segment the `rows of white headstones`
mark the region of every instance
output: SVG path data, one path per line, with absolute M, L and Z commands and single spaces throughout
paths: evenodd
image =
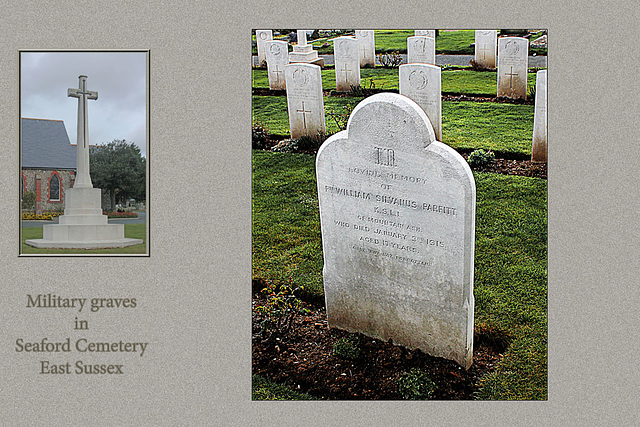
M 419 348 L 431 355 L 452 359 L 468 370 L 473 360 L 474 306 L 473 286 L 474 268 L 476 189 L 472 171 L 462 156 L 441 141 L 441 97 L 440 68 L 433 63 L 402 64 L 399 69 L 400 94 L 382 93 L 368 97 L 354 108 L 345 130 L 332 135 L 321 146 L 315 159 L 324 262 L 323 276 L 327 315 L 329 326 L 393 342 L 411 348 Z M 325 131 L 321 67 L 307 63 L 282 63 L 287 96 L 292 139 Z M 334 40 L 336 77 L 358 69 L 358 38 L 339 37 Z M 503 62 L 498 54 L 499 74 L 502 62 L 509 65 L 511 84 L 518 78 L 518 55 L 523 49 L 520 41 L 510 38 L 498 44 L 498 52 L 505 52 Z M 416 35 L 407 42 L 417 44 L 419 55 L 432 49 L 428 36 Z M 546 100 L 546 70 L 538 74 L 536 103 Z M 542 130 L 537 107 L 533 135 Z M 368 36 L 357 35 L 368 42 L 372 32 Z
M 307 30 L 298 30 L 298 44 L 294 46 L 294 52 L 288 53 L 288 42 L 272 40 L 272 30 L 256 30 L 259 60 L 263 55 L 266 61 L 270 89 L 287 89 L 291 138 L 307 135 L 314 136 L 326 130 L 322 92 L 321 70 L 317 63 L 318 55 L 307 42 Z M 413 100 L 421 106 L 432 124 L 438 140 L 442 141 L 441 98 L 441 69 L 436 65 L 435 30 L 415 30 L 415 36 L 407 38 L 407 64 L 399 66 L 399 92 Z M 475 35 L 475 60 L 479 65 L 495 69 L 497 57 L 497 97 L 527 98 L 528 39 L 516 37 L 497 38 L 497 30 L 476 30 Z M 374 30 L 356 30 L 355 37 L 345 36 L 333 38 L 336 87 L 337 91 L 345 92 L 361 84 L 360 67 L 374 66 L 375 56 Z M 546 71 L 541 71 L 538 78 L 536 97 L 535 121 L 532 155 L 533 161 L 546 161 Z

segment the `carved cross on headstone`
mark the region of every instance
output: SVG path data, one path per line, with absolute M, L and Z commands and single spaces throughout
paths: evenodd
M 361 47 L 363 57 L 366 57 L 367 55 L 367 49 L 368 51 L 367 47 L 369 47 L 365 44 L 364 43 Z
M 484 59 L 486 58 L 485 51 L 489 51 L 491 50 L 488 46 L 487 44 L 484 44 L 480 45 L 479 51 L 482 52 L 482 59 Z
M 86 82 L 87 76 L 81 75 L 79 78 L 79 89 L 71 88 L 68 89 L 68 97 L 78 98 L 77 138 L 77 176 L 74 185 L 77 188 L 93 188 L 89 172 L 89 152 L 88 129 L 87 100 L 98 100 L 98 91 L 88 91 L 86 88 Z
M 296 112 L 304 114 L 303 115 L 303 128 L 306 129 L 306 114 L 304 113 L 311 113 L 311 111 L 309 110 L 305 110 L 304 101 L 302 101 L 302 110 L 296 110 Z
M 283 72 L 282 70 L 279 70 L 279 67 L 277 63 L 275 66 L 275 71 L 274 69 L 273 73 L 276 74 L 276 83 L 279 84 L 280 82 L 280 75 L 284 73 Z
M 347 68 L 347 63 L 343 64 L 343 69 L 339 70 L 340 72 L 344 73 L 344 78 L 345 84 L 348 80 L 347 73 L 353 71 Z
M 513 88 L 512 84 L 513 76 L 517 76 L 520 74 L 516 73 L 513 73 L 513 66 L 511 66 L 510 69 L 510 73 L 506 73 L 505 76 L 510 76 L 510 88 Z

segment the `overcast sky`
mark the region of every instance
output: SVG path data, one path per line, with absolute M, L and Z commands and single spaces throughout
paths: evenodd
M 78 98 L 67 97 L 67 88 L 78 88 L 79 83 L 78 76 L 87 75 L 87 90 L 98 92 L 98 100 L 88 100 L 89 144 L 98 145 L 117 139 L 123 139 L 135 143 L 146 157 L 146 52 L 21 52 L 21 117 L 30 118 L 63 120 L 71 143 L 76 144 Z

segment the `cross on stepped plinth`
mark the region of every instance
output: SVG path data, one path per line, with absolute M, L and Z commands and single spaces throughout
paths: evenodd
M 87 100 L 98 100 L 98 91 L 88 91 L 86 88 L 86 82 L 87 76 L 79 75 L 79 89 L 71 88 L 68 89 L 68 97 L 78 98 L 77 140 L 77 173 L 74 188 L 93 188 L 89 171 L 89 155 L 88 132 Z

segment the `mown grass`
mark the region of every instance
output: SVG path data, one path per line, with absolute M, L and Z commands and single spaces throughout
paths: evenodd
M 495 96 L 497 91 L 497 72 L 476 72 L 469 69 L 458 69 L 441 72 L 441 91 L 445 93 L 468 94 Z M 361 85 L 366 88 L 370 88 L 373 80 L 373 87 L 385 90 L 399 91 L 398 68 L 383 68 L 379 67 L 374 69 L 361 68 Z M 252 69 L 252 88 L 269 89 L 269 85 L 267 71 L 263 69 Z M 322 69 L 322 82 L 324 90 L 336 90 L 335 69 Z M 528 89 L 535 86 L 536 78 L 536 73 L 528 73 L 527 80 Z
M 475 30 L 460 30 L 448 31 L 440 30 L 436 42 L 436 54 L 467 55 L 474 55 L 474 47 L 470 45 L 475 42 Z M 396 51 L 407 54 L 407 38 L 415 35 L 415 30 L 403 30 L 385 29 L 385 30 L 374 30 L 376 54 Z M 308 41 L 320 55 L 328 54 L 333 54 L 333 43 L 328 36 L 316 40 Z M 547 55 L 547 48 L 533 48 L 529 47 L 529 54 Z M 257 50 L 255 47 L 251 50 L 253 55 L 257 55 Z M 353 32 L 344 35 L 348 35 L 355 36 Z M 322 47 L 328 41 L 328 46 Z M 534 40 L 537 36 L 530 39 Z
M 143 223 L 139 224 L 125 224 L 125 237 L 130 238 L 142 239 L 143 243 L 127 247 L 119 248 L 93 249 L 64 249 L 36 248 L 28 245 L 24 242 L 29 239 L 41 239 L 43 235 L 43 231 L 42 227 L 32 227 L 22 228 L 21 254 L 69 254 L 74 255 L 97 254 L 107 255 L 112 254 L 146 254 L 146 224 Z
M 547 259 L 546 181 L 541 179 L 483 173 L 474 173 L 477 189 L 477 200 L 475 262 L 475 321 L 477 328 L 508 337 L 509 345 L 495 371 L 481 379 L 478 399 L 523 399 L 538 400 L 547 398 Z M 276 153 L 253 151 L 253 279 L 281 283 L 293 283 L 297 286 L 304 285 L 309 297 L 321 299 L 323 294 L 321 237 L 313 155 Z
M 442 101 L 442 126 L 443 142 L 457 149 L 489 149 L 501 154 L 511 154 L 526 156 L 531 154 L 531 141 L 533 129 L 534 105 L 468 102 L 454 102 Z M 270 134 L 290 136 L 286 96 L 253 96 L 253 118 L 265 126 Z M 325 118 L 328 134 L 338 132 L 338 127 L 331 119 L 329 114 L 334 108 L 337 112 L 348 103 L 357 104 L 362 98 L 347 98 L 325 97 Z

